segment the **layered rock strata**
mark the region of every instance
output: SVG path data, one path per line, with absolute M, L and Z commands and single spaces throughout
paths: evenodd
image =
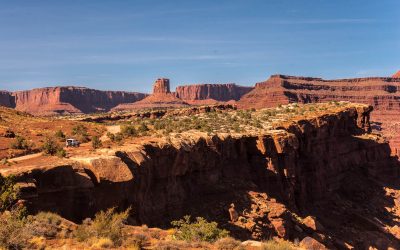
M 64 114 L 87 113 L 108 111 L 112 108 L 122 103 L 128 103 L 140 100 L 146 97 L 146 94 L 133 92 L 113 91 L 103 91 L 79 87 L 49 87 L 23 91 L 18 91 L 7 94 L 8 92 L 0 93 L 0 105 L 13 108 L 36 115 L 49 115 Z
M 274 75 L 264 82 L 257 83 L 255 89 L 242 97 L 238 104 L 238 108 L 256 108 L 271 107 L 283 104 L 296 102 L 301 103 L 313 103 L 333 101 L 349 101 L 368 104 L 373 106 L 375 110 L 372 119 L 378 121 L 374 126 L 378 129 L 382 129 L 383 132 L 391 142 L 393 153 L 400 155 L 400 121 L 398 117 L 400 110 L 400 78 L 384 77 L 358 78 L 350 79 L 326 80 L 319 78 L 303 77 L 299 77 L 280 75 Z
M 153 93 L 142 100 L 136 102 L 118 105 L 117 107 L 113 108 L 113 111 L 134 110 L 143 109 L 166 108 L 171 108 L 188 107 L 189 104 L 180 99 L 170 92 L 170 86 L 169 79 L 163 78 L 158 78 L 153 85 Z
M 175 95 L 179 98 L 186 101 L 190 101 L 209 100 L 211 99 L 217 101 L 224 101 L 224 102 L 228 101 L 233 100 L 237 101 L 244 95 L 249 92 L 254 88 L 250 87 L 239 86 L 233 83 L 226 84 L 196 84 L 181 86 L 176 87 Z
M 389 145 L 379 136 L 365 133 L 371 108 L 365 105 L 345 106 L 321 115 L 284 122 L 277 127 L 260 134 L 219 134 L 212 136 L 202 133 L 190 133 L 164 140 L 154 140 L 126 146 L 97 155 L 85 156 L 34 166 L 9 167 L 0 169 L 2 175 L 15 174 L 19 176 L 25 197 L 33 210 L 47 210 L 57 212 L 68 218 L 79 220 L 92 215 L 99 210 L 115 206 L 120 208 L 133 207 L 132 222 L 153 225 L 168 225 L 170 221 L 186 214 L 199 215 L 216 221 L 239 237 L 267 238 L 275 235 L 291 239 L 299 237 L 311 236 L 331 248 L 338 248 L 347 244 L 357 247 L 374 246 L 374 240 L 380 239 L 380 246 L 398 248 L 400 235 L 396 236 L 396 216 L 400 219 L 400 210 L 396 205 L 400 195 L 391 180 L 398 182 L 400 168 L 397 159 L 391 156 Z M 235 203 L 240 216 L 238 222 L 228 223 L 228 209 L 230 203 Z M 323 228 L 308 220 L 303 220 L 294 214 L 303 216 L 312 215 L 317 217 Z M 382 193 L 385 187 L 388 193 Z

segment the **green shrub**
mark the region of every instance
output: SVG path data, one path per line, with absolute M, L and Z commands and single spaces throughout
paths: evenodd
M 77 138 L 80 142 L 84 143 L 89 141 L 89 137 L 87 129 L 88 128 L 81 124 L 79 124 L 72 128 L 72 134 L 77 137 Z
M 122 229 L 124 224 L 128 218 L 130 209 L 120 213 L 116 213 L 114 207 L 106 211 L 102 211 L 96 214 L 94 220 L 85 220 L 82 224 L 78 226 L 77 230 L 75 231 L 75 235 L 79 241 L 87 241 L 93 238 L 107 238 L 111 240 L 116 245 L 121 245 L 123 238 L 123 234 Z
M 27 150 L 31 149 L 32 145 L 23 137 L 21 136 L 16 136 L 14 142 L 11 143 L 11 148 L 14 149 L 18 149 Z
M 66 151 L 62 148 L 58 149 L 55 155 L 59 157 L 59 158 L 63 158 L 67 156 L 67 155 Z
M 229 235 L 228 231 L 218 228 L 218 224 L 215 222 L 209 222 L 201 217 L 197 217 L 195 222 L 191 222 L 191 217 L 187 215 L 183 219 L 176 221 L 172 221 L 171 224 L 177 229 L 176 238 L 181 240 L 190 241 L 202 241 L 213 242 L 221 238 L 227 237 Z
M 15 204 L 18 199 L 20 194 L 20 190 L 19 189 L 16 185 L 16 181 L 14 176 L 3 177 L 0 173 L 0 212 L 11 209 L 11 207 Z
M 92 144 L 92 148 L 95 149 L 100 148 L 102 145 L 102 143 L 98 136 L 93 136 L 91 140 Z
M 30 232 L 26 226 L 26 220 L 22 218 L 22 220 L 18 215 L 19 211 L 15 210 L 0 213 L 0 248 L 5 249 L 21 249 L 27 247 L 28 241 L 31 236 Z
M 42 147 L 42 151 L 47 155 L 56 155 L 61 157 L 65 157 L 66 153 L 61 146 L 57 143 L 55 139 L 51 137 L 47 137 Z
M 141 123 L 138 129 L 138 132 L 143 133 L 147 133 L 145 132 L 149 131 L 149 129 L 146 124 L 142 123 Z
M 56 130 L 55 137 L 58 138 L 60 140 L 64 140 L 66 137 L 62 130 L 58 130 L 57 132 Z
M 53 213 L 47 212 L 41 212 L 34 216 L 30 217 L 27 222 L 26 226 L 33 236 L 41 236 L 47 238 L 54 238 L 57 234 L 59 232 L 61 221 L 62 223 L 62 218 L 58 215 Z
M 128 137 L 133 137 L 138 135 L 138 133 L 135 128 L 134 126 L 130 125 L 126 125 L 121 127 L 121 132 L 123 136 Z

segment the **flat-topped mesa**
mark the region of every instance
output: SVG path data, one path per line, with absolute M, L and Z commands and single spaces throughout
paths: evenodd
M 161 93 L 162 94 L 166 94 L 171 93 L 170 90 L 170 83 L 169 79 L 165 78 L 160 78 L 156 80 L 153 86 L 153 94 L 157 94 Z
M 244 95 L 249 92 L 254 88 L 252 87 L 239 86 L 234 83 L 228 83 L 226 84 L 194 84 L 179 86 L 176 89 L 175 95 L 180 98 L 186 101 L 191 101 L 212 99 L 218 101 L 228 101 L 233 100 L 237 101 Z
M 0 91 L 0 105 L 16 109 L 17 110 L 27 112 L 36 115 L 53 115 L 60 114 L 89 113 L 101 111 L 108 111 L 112 108 L 122 103 L 128 103 L 138 101 L 146 97 L 148 95 L 146 94 L 134 92 L 116 91 L 105 91 L 73 86 L 63 86 L 59 87 L 54 87 L 38 88 L 30 90 L 12 92 Z

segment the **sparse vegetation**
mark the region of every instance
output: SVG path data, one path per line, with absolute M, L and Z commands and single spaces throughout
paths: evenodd
M 63 132 L 62 130 L 57 130 L 55 134 L 55 137 L 60 140 L 65 140 L 66 136 Z
M 215 245 L 218 250 L 239 250 L 244 249 L 244 248 L 240 246 L 241 242 L 231 237 L 227 237 L 219 239 L 215 243 Z
M 133 137 L 138 135 L 138 133 L 135 128 L 134 126 L 130 125 L 126 125 L 121 127 L 121 134 L 125 137 Z
M 91 140 L 92 144 L 92 148 L 95 149 L 102 147 L 102 143 L 98 136 L 93 136 Z
M 218 224 L 215 222 L 209 222 L 201 217 L 197 217 L 195 221 L 191 222 L 191 217 L 187 215 L 182 219 L 170 223 L 176 228 L 176 235 L 175 233 L 176 238 L 181 240 L 188 241 L 202 241 L 213 242 L 221 238 L 227 237 L 229 235 L 228 231 L 218 228 Z
M 33 145 L 27 141 L 24 137 L 20 136 L 16 136 L 14 140 L 11 144 L 10 146 L 12 149 L 29 150 L 31 149 Z
M 9 128 L 7 128 L 4 134 L 4 137 L 9 138 L 14 138 L 16 136 L 14 132 Z
M 265 242 L 264 241 L 261 247 L 261 250 L 293 250 L 294 248 L 292 244 L 290 242 L 282 240 L 278 241 L 273 240 L 269 240 Z
M 66 151 L 57 143 L 55 139 L 51 137 L 47 137 L 42 147 L 42 150 L 44 154 L 49 155 L 55 155 L 59 157 L 65 157 L 66 155 Z
M 93 220 L 88 219 L 83 222 L 76 230 L 75 235 L 79 241 L 88 241 L 94 238 L 107 238 L 111 240 L 115 246 L 119 246 L 122 242 L 123 238 L 122 228 L 128 218 L 130 209 L 120 213 L 116 213 L 114 207 L 106 211 L 102 211 L 96 214 Z
M 87 127 L 81 124 L 77 125 L 72 128 L 72 135 L 76 136 L 79 141 L 83 143 L 88 142 L 89 140 L 89 136 Z
M 0 212 L 3 212 L 12 208 L 12 207 L 16 202 L 19 196 L 20 192 L 19 188 L 16 185 L 16 180 L 14 176 L 3 177 L 0 173 Z

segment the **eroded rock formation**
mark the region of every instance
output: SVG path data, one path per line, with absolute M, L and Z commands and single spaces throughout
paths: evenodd
M 9 100 L 7 104 L 7 92 L 0 93 L 0 105 L 15 108 L 15 109 L 37 115 L 73 114 L 76 113 L 89 113 L 103 111 L 101 112 L 108 111 L 112 108 L 122 103 L 134 102 L 142 99 L 146 97 L 146 94 L 133 92 L 113 91 L 103 91 L 79 87 L 50 87 L 46 88 L 41 88 L 24 91 L 18 91 L 10 93 Z
M 251 91 L 254 88 L 250 87 L 239 86 L 233 83 L 227 84 L 197 84 L 181 86 L 178 86 L 175 93 L 177 97 L 183 100 L 188 101 L 194 101 L 212 99 L 212 100 L 221 101 L 239 100 L 242 96 Z
M 331 249 L 349 244 L 358 249 L 376 245 L 379 238 L 379 247 L 399 248 L 400 235 L 396 236 L 396 224 L 395 217 L 399 218 L 400 212 L 397 202 L 400 197 L 395 184 L 399 177 L 399 163 L 396 158 L 391 157 L 389 145 L 379 136 L 364 133 L 364 127 L 371 109 L 368 105 L 358 105 L 341 109 L 334 113 L 327 112 L 323 115 L 287 122 L 263 134 L 220 134 L 213 136 L 198 132 L 162 140 L 149 141 L 108 151 L 108 155 L 83 156 L 50 164 L 20 168 L 13 167 L 0 169 L 1 174 L 16 174 L 24 185 L 23 191 L 32 209 L 55 211 L 68 218 L 79 220 L 92 215 L 98 210 L 114 206 L 122 208 L 133 206 L 135 222 L 151 225 L 167 225 L 172 220 L 187 214 L 200 215 L 216 221 L 239 237 L 268 238 L 274 235 L 291 239 L 311 236 Z M 239 215 L 238 222 L 229 223 L 228 207 L 234 202 Z M 293 214 L 304 216 L 304 221 Z
M 117 107 L 113 108 L 113 111 L 130 110 L 144 109 L 163 108 L 169 108 L 188 107 L 189 104 L 180 99 L 170 92 L 170 86 L 169 79 L 163 78 L 159 78 L 161 79 L 157 79 L 153 85 L 153 93 L 142 100 L 136 102 L 118 105 Z
M 164 78 L 160 78 L 156 80 L 153 86 L 153 94 L 161 93 L 162 94 L 166 94 L 170 93 L 170 88 L 169 79 Z
M 238 104 L 238 108 L 256 108 L 271 107 L 294 102 L 303 103 L 312 103 L 334 101 L 348 101 L 368 104 L 372 105 L 375 111 L 371 120 L 378 120 L 381 122 L 373 124 L 374 127 L 381 129 L 390 141 L 393 149 L 393 153 L 400 154 L 400 121 L 398 117 L 400 110 L 400 78 L 382 77 L 360 78 L 332 80 L 325 80 L 320 78 L 287 76 L 283 75 L 274 75 L 264 82 L 257 83 L 255 89 L 242 97 Z

